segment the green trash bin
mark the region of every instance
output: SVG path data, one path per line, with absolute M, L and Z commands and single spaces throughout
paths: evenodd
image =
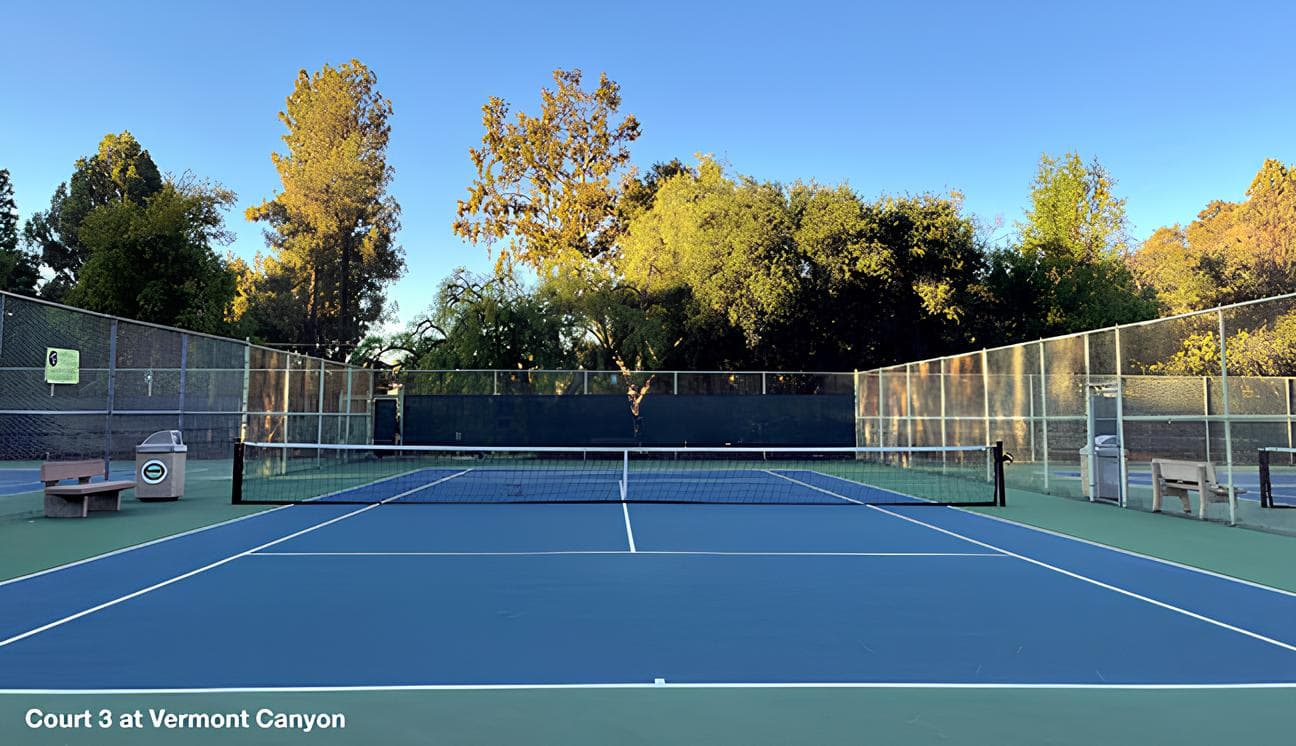
M 181 433 L 178 429 L 154 432 L 136 448 L 136 481 L 135 496 L 142 501 L 175 501 L 184 494 L 187 448 L 182 441 Z

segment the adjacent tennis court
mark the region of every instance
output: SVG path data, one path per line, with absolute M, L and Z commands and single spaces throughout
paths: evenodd
M 593 461 L 507 456 L 509 474 L 473 481 L 473 471 L 495 463 L 479 454 L 461 458 L 458 478 L 373 456 L 312 460 L 279 454 L 279 474 L 244 463 L 263 498 L 279 483 L 286 506 L 198 531 L 0 584 L 0 689 L 8 691 L 203 691 L 419 688 L 859 686 L 864 687 L 1296 687 L 1296 594 L 1064 537 L 918 497 L 894 500 L 905 481 L 893 476 L 883 486 L 850 480 L 877 473 L 864 457 L 828 458 L 785 453 L 758 462 L 647 458 L 638 479 L 629 455 Z M 900 471 L 915 488 L 960 479 L 994 501 L 995 469 L 941 470 L 912 453 Z M 783 498 L 737 502 L 729 497 L 754 465 L 762 476 L 745 490 L 779 489 Z M 521 502 L 471 499 L 523 482 L 544 487 Z M 421 480 L 423 490 L 452 489 L 437 499 L 409 501 L 401 479 Z M 573 485 L 573 502 L 555 499 L 564 483 Z M 666 499 L 671 491 L 695 497 L 683 504 Z M 633 499 L 647 476 L 647 499 Z

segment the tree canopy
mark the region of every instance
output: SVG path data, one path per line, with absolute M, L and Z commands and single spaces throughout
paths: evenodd
M 163 176 L 147 150 L 128 132 L 104 136 L 95 155 L 78 159 L 72 177 L 57 188 L 47 211 L 35 213 L 23 228 L 27 242 L 40 250 L 40 259 L 53 275 L 41 288 L 41 295 L 97 311 L 207 332 L 229 332 L 227 315 L 235 290 L 234 277 L 214 247 L 232 240 L 224 225 L 224 210 L 234 202 L 236 195 L 213 182 L 206 182 L 186 172 L 179 177 Z
M 39 279 L 38 258 L 21 245 L 20 239 L 18 213 L 8 169 L 0 169 L 0 290 L 4 290 L 29 294 L 34 292 Z
M 453 230 L 463 238 L 497 252 L 497 272 L 505 272 L 516 261 L 538 270 L 583 259 L 601 259 L 615 247 L 620 227 L 617 219 L 620 182 L 629 167 L 629 144 L 639 137 L 639 123 L 632 114 L 614 122 L 621 104 L 620 88 L 604 74 L 593 91 L 583 90 L 581 70 L 554 70 L 555 89 L 542 89 L 540 114 L 517 113 L 514 122 L 509 122 L 510 104 L 492 96 L 482 108 L 484 130 L 481 146 L 468 150 L 477 175 L 458 207 Z
M 1211 201 L 1186 228 L 1179 225 L 1160 228 L 1147 239 L 1130 261 L 1138 280 L 1156 291 L 1164 311 L 1178 313 L 1296 291 L 1296 168 L 1274 160 L 1266 160 L 1252 181 L 1242 202 Z

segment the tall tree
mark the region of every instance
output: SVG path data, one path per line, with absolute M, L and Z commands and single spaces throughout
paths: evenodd
M 494 96 L 482 107 L 484 131 L 481 147 L 469 149 L 477 175 L 470 187 L 468 198 L 459 202 L 454 232 L 475 244 L 484 244 L 490 251 L 498 246 L 497 271 L 504 271 L 517 261 L 541 270 L 563 263 L 604 258 L 614 249 L 620 228 L 617 207 L 629 162 L 629 144 L 639 137 L 639 123 L 632 114 L 614 123 L 621 104 L 620 87 L 603 74 L 595 91 L 583 90 L 581 70 L 556 70 L 553 74 L 556 89 L 543 89 L 539 116 L 518 112 L 515 122 L 509 122 L 510 104 Z
M 267 270 L 284 274 L 284 279 L 266 281 L 265 286 L 290 286 L 299 321 L 288 325 L 298 331 L 296 338 L 278 341 L 294 342 L 342 358 L 385 313 L 384 289 L 404 272 L 403 251 L 395 242 L 401 208 L 387 190 L 394 172 L 387 160 L 392 104 L 378 91 L 376 74 L 356 59 L 335 68 L 329 65 L 311 74 L 302 69 L 279 117 L 289 132 L 283 136 L 288 152 L 271 154 L 284 188 L 276 197 L 246 211 L 248 220 L 265 222 L 274 260 L 265 264 Z
M 0 169 L 0 290 L 4 290 L 29 294 L 34 293 L 39 277 L 37 258 L 20 245 L 18 213 L 8 169 Z
M 150 155 L 129 132 L 104 136 L 95 155 L 78 159 L 71 179 L 59 185 L 53 196 L 48 211 L 35 213 L 24 227 L 24 234 L 29 244 L 40 250 L 42 263 L 51 269 L 55 275 L 42 287 L 42 295 L 60 300 L 76 285 L 79 271 L 89 257 L 90 249 L 79 236 L 82 223 L 94 209 L 116 203 L 125 203 L 140 206 L 163 188 L 164 179 Z

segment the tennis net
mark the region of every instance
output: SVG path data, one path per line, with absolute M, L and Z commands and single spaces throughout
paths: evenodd
M 1003 505 L 1003 446 L 880 448 L 683 448 L 641 447 L 535 448 L 432 446 L 367 446 L 267 443 L 239 443 L 235 450 L 233 494 L 234 503 L 289 504 L 626 502 L 863 505 Z

